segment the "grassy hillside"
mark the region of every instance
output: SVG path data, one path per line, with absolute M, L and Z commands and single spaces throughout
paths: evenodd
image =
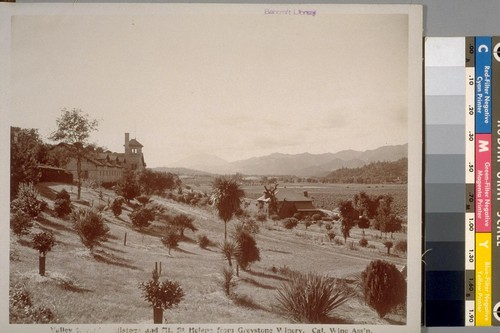
M 47 272 L 45 277 L 38 276 L 38 252 L 29 247 L 28 236 L 20 239 L 11 234 L 10 286 L 24 286 L 31 295 L 34 305 L 45 305 L 54 312 L 59 323 L 152 323 L 152 307 L 142 299 L 138 284 L 149 280 L 156 261 L 162 264 L 162 278 L 178 281 L 186 294 L 179 306 L 164 313 L 169 323 L 282 323 L 291 321 L 276 309 L 276 288 L 287 279 L 286 271 L 315 272 L 353 280 L 373 259 L 383 259 L 401 266 L 407 262 L 404 253 L 388 256 L 377 231 L 366 231 L 371 248 L 360 248 L 357 244 L 362 232 L 355 228 L 346 246 L 327 240 L 324 226 L 313 225 L 307 229 L 302 225 L 293 230 L 286 230 L 279 223 L 268 221 L 261 225 L 260 232 L 256 237 L 261 253 L 261 261 L 251 266 L 251 270 L 240 273 L 233 300 L 226 297 L 220 284 L 222 267 L 226 264 L 217 246 L 201 249 L 196 242 L 197 235 L 205 233 L 214 245 L 223 241 L 224 225 L 210 208 L 194 207 L 157 197 L 153 200 L 165 206 L 171 214 L 184 213 L 193 217 L 198 232 L 185 231 L 187 237 L 170 255 L 160 240 L 165 226 L 155 221 L 152 226 L 142 231 L 133 228 L 128 215 L 132 209 L 126 206 L 119 218 L 115 218 L 109 209 L 104 214 L 111 233 L 110 239 L 91 253 L 82 245 L 69 220 L 57 218 L 51 209 L 56 192 L 64 188 L 70 193 L 73 201 L 76 196 L 76 188 L 66 185 L 47 183 L 37 186 L 48 207 L 38 218 L 33 233 L 40 230 L 51 230 L 56 238 L 56 246 L 47 255 Z M 357 297 L 342 305 L 334 315 L 332 322 L 376 324 L 404 323 L 404 316 L 392 314 L 381 320 L 374 311 L 365 305 L 360 292 Z M 112 191 L 83 189 L 81 203 L 73 202 L 74 206 L 106 204 L 116 196 Z M 334 224 L 335 233 L 340 236 L 339 225 Z M 406 235 L 397 233 L 396 238 L 406 239 Z M 228 230 L 232 229 L 233 222 L 228 223 Z M 127 244 L 123 245 L 126 232 Z

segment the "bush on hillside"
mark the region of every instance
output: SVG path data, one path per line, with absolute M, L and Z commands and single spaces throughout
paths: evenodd
M 395 250 L 402 253 L 407 253 L 407 241 L 405 240 L 400 240 L 402 241 L 398 241 L 395 246 Z
M 290 217 L 292 218 L 287 218 L 284 220 L 283 221 L 283 226 L 287 229 L 291 229 L 295 228 L 298 224 L 298 220 L 296 218 Z
M 197 242 L 200 247 L 200 248 L 205 249 L 209 246 L 211 242 L 210 242 L 209 238 L 205 235 L 200 235 L 198 236 L 198 240 Z
M 359 245 L 362 247 L 367 247 L 368 245 L 368 240 L 365 238 L 361 238 L 359 241 Z
M 56 322 L 55 314 L 49 308 L 42 306 L 34 307 L 31 296 L 25 288 L 20 286 L 10 287 L 9 294 L 9 317 L 10 323 L 23 324 L 30 324 L 39 323 L 43 324 Z
M 10 215 L 10 226 L 14 234 L 15 235 L 19 238 L 30 233 L 31 228 L 33 227 L 33 223 L 32 219 L 29 215 L 24 212 L 20 210 L 19 210 Z
M 90 208 L 81 208 L 73 210 L 70 216 L 75 230 L 79 236 L 82 242 L 87 248 L 92 249 L 108 239 L 109 235 L 109 229 L 104 222 L 104 218 L 101 213 Z
M 239 265 L 240 265 L 243 270 L 247 270 L 251 264 L 256 261 L 260 261 L 260 252 L 258 248 L 254 237 L 249 233 L 245 231 L 239 231 L 235 236 L 235 240 L 238 246 L 238 250 L 235 256 Z
M 381 260 L 377 260 L 370 263 L 362 273 L 364 296 L 366 303 L 376 311 L 380 318 L 382 318 L 393 309 L 400 305 L 405 303 L 406 299 L 406 282 L 402 273 L 397 269 L 395 265 Z
M 340 280 L 312 273 L 305 274 L 297 273 L 291 276 L 288 281 L 281 284 L 277 291 L 276 298 L 278 304 L 278 308 L 293 320 L 300 323 L 326 323 L 334 310 L 350 299 L 355 296 L 355 291 L 344 282 Z
M 64 189 L 61 190 L 61 191 L 56 194 L 56 198 L 54 204 L 54 209 L 58 217 L 64 217 L 71 213 L 72 208 L 71 206 L 71 202 L 69 193 Z
M 148 227 L 150 224 L 155 218 L 155 214 L 153 210 L 149 207 L 145 206 L 141 206 L 133 210 L 129 215 L 130 218 L 134 226 L 140 228 Z
M 37 217 L 44 208 L 44 203 L 38 199 L 39 194 L 35 187 L 32 183 L 21 183 L 19 186 L 17 195 L 15 199 L 11 203 L 11 208 L 13 212 L 21 211 L 33 218 Z

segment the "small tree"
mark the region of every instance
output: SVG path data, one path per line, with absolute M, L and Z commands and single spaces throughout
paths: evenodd
M 70 196 L 68 192 L 64 189 L 61 190 L 61 191 L 56 194 L 56 198 L 54 204 L 54 209 L 58 217 L 63 217 L 68 215 L 72 211 Z
M 363 272 L 362 275 L 365 302 L 376 311 L 381 318 L 397 306 L 406 302 L 406 282 L 402 273 L 397 269 L 395 265 L 381 260 L 377 260 L 370 263 Z
M 159 272 L 155 269 L 152 273 L 152 279 L 147 282 L 140 283 L 139 288 L 141 289 L 143 298 L 152 305 L 154 313 L 154 324 L 163 323 L 163 310 L 168 310 L 180 303 L 184 296 L 184 292 L 179 283 L 167 279 L 162 282 L 159 281 Z
M 237 255 L 239 250 L 238 247 L 237 243 L 233 241 L 223 241 L 225 242 L 220 245 L 219 246 L 225 259 L 227 259 L 229 266 L 232 267 L 232 258 L 236 256 Z
M 178 245 L 180 238 L 180 237 L 173 228 L 169 227 L 167 227 L 166 234 L 161 240 L 164 245 L 168 248 L 168 252 L 169 256 L 172 248 L 176 248 Z
M 351 201 L 344 200 L 340 202 L 339 207 L 340 214 L 342 218 L 341 225 L 342 234 L 344 238 L 345 243 L 350 235 L 350 231 L 355 224 L 355 220 L 359 217 L 357 210 L 355 210 Z
M 238 263 L 244 271 L 249 268 L 250 264 L 256 261 L 260 261 L 260 252 L 258 248 L 255 240 L 253 236 L 249 233 L 245 231 L 240 231 L 235 235 L 235 239 L 238 247 L 238 250 L 236 254 L 236 258 Z
M 192 232 L 196 232 L 198 230 L 194 224 L 193 223 L 194 219 L 193 218 L 189 216 L 184 214 L 180 214 L 175 216 L 172 221 L 173 226 L 179 231 L 181 239 L 185 238 L 184 237 L 184 233 L 185 229 L 188 229 L 192 231 Z
M 385 242 L 384 241 L 384 245 L 387 249 L 387 254 L 390 255 L 390 250 L 393 246 L 393 242 L 389 241 Z
M 55 239 L 52 233 L 48 232 L 39 232 L 33 236 L 31 244 L 32 248 L 39 251 L 39 274 L 43 277 L 45 274 L 45 259 L 46 253 L 50 251 L 55 244 Z
M 116 193 L 121 196 L 124 197 L 127 202 L 129 202 L 135 198 L 140 195 L 140 187 L 137 180 L 136 174 L 132 171 L 127 170 L 119 181 L 116 187 Z
M 122 207 L 123 201 L 122 197 L 119 197 L 114 199 L 111 205 L 111 209 L 115 217 L 119 217 L 121 215 L 122 211 Z
M 88 145 L 88 138 L 90 137 L 90 133 L 97 130 L 98 124 L 97 120 L 89 118 L 89 114 L 84 114 L 81 109 L 74 108 L 70 110 L 64 108 L 61 115 L 57 120 L 57 130 L 51 134 L 50 139 L 55 141 L 59 141 L 67 144 L 68 152 L 76 159 L 77 165 L 77 199 L 80 200 L 81 192 L 81 187 L 83 178 L 82 165 L 81 167 L 82 161 L 86 153 L 86 145 Z
M 141 206 L 141 207 L 134 209 L 129 215 L 133 225 L 136 227 L 141 228 L 141 229 L 149 226 L 151 222 L 155 219 L 155 212 L 150 207 L 146 206 Z
M 39 194 L 35 187 L 32 183 L 21 183 L 19 186 L 17 195 L 15 199 L 11 203 L 11 208 L 13 212 L 21 211 L 33 218 L 37 217 L 43 209 L 43 202 L 38 199 Z
M 15 235 L 19 238 L 30 233 L 30 231 L 33 226 L 32 218 L 27 214 L 24 212 L 20 210 L 19 210 L 10 215 L 10 226 L 14 234 Z
M 224 221 L 224 239 L 227 240 L 227 223 L 233 216 L 240 207 L 241 201 L 244 195 L 244 191 L 239 186 L 235 179 L 224 177 L 217 177 L 213 184 L 213 189 L 212 200 L 218 212 L 219 217 Z
M 369 228 L 370 226 L 370 220 L 367 218 L 363 216 L 361 217 L 360 217 L 357 224 L 358 226 L 358 228 L 362 229 L 362 233 L 364 237 L 365 235 L 365 229 Z
M 306 218 L 305 222 L 304 220 L 305 229 L 307 230 L 310 225 L 311 227 L 312 221 L 308 218 Z
M 208 237 L 205 235 L 199 235 L 198 238 L 198 246 L 199 244 L 200 248 L 205 249 L 210 245 L 210 241 Z
M 222 276 L 222 285 L 224 292 L 227 296 L 231 296 L 232 294 L 232 289 L 236 286 L 236 282 L 234 279 L 235 276 L 233 268 L 230 266 L 224 266 L 221 272 Z
M 100 212 L 97 211 L 90 208 L 82 208 L 73 210 L 70 217 L 73 223 L 75 230 L 79 236 L 84 246 L 85 246 L 91 250 L 96 246 L 100 245 L 102 242 L 107 240 L 109 235 L 109 227 L 106 226 L 104 219 Z

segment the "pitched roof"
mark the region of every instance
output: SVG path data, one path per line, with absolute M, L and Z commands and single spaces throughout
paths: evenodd
M 131 139 L 129 142 L 129 146 L 140 147 L 141 147 L 142 149 L 143 145 L 139 143 L 136 139 Z
M 292 189 L 284 188 L 279 188 L 276 193 L 276 198 L 278 202 L 283 201 L 306 202 L 312 202 L 312 199 L 308 197 L 304 196 L 304 194 L 298 191 Z
M 299 191 L 293 189 L 285 188 L 279 188 L 276 192 L 276 198 L 278 202 L 288 201 L 295 202 L 303 202 L 305 203 L 314 201 L 311 198 L 304 196 L 304 194 Z M 267 202 L 271 199 L 265 197 L 265 194 L 263 195 L 256 200 L 260 201 Z

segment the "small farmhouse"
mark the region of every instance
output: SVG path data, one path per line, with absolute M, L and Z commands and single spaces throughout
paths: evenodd
M 81 162 L 82 178 L 92 180 L 99 182 L 114 182 L 121 178 L 125 170 L 142 170 L 146 168 L 146 164 L 144 161 L 144 156 L 142 152 L 143 145 L 139 143 L 136 139 L 130 139 L 129 133 L 125 133 L 124 153 L 118 153 L 109 151 L 101 152 L 89 152 Z M 77 179 L 77 161 L 73 157 L 64 168 L 73 174 L 73 179 Z
M 277 201 L 278 217 L 283 218 L 292 217 L 296 213 L 301 213 L 304 215 L 312 215 L 321 212 L 313 206 L 313 200 L 309 196 L 307 191 L 300 192 L 293 189 L 281 188 L 276 191 L 275 195 Z M 265 194 L 257 199 L 259 207 L 263 210 L 267 210 L 270 199 Z

